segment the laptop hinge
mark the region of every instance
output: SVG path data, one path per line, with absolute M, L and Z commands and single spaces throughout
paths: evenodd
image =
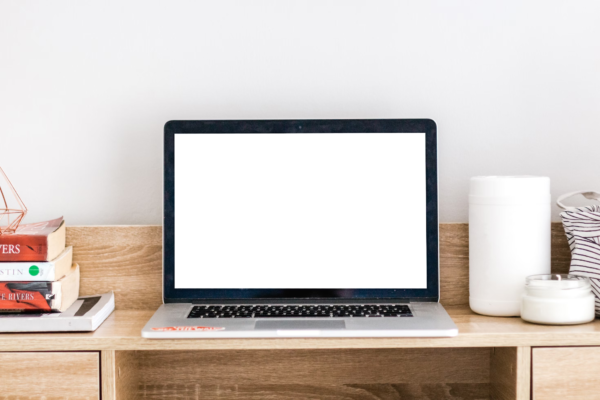
M 392 303 L 397 304 L 402 304 L 411 303 L 411 299 L 341 299 L 338 298 L 334 299 L 197 299 L 192 301 L 192 304 L 250 304 L 277 305 L 300 304 L 388 304 Z

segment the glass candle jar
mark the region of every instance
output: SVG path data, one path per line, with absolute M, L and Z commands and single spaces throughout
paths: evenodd
M 552 274 L 550 275 L 534 275 L 526 278 L 525 291 L 522 297 L 521 310 L 521 318 L 527 321 L 540 324 L 565 325 L 586 323 L 595 319 L 594 297 L 589 279 L 584 277 L 562 274 Z

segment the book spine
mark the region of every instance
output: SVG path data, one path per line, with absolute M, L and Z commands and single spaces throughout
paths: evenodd
M 0 313 L 15 313 L 38 312 L 50 312 L 53 308 L 54 299 L 56 295 L 53 290 L 53 282 L 0 282 Z
M 5 262 L 0 264 L 0 281 L 10 282 L 33 281 L 52 281 L 56 280 L 56 271 L 54 262 Z
M 48 257 L 48 236 L 17 235 L 8 235 L 0 235 L 0 262 L 29 261 L 47 261 Z

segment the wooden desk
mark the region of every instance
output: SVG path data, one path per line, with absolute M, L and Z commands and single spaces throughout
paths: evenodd
M 103 400 L 120 399 L 473 399 L 529 399 L 531 392 L 533 354 L 535 398 L 552 398 L 554 390 L 545 390 L 547 383 L 560 382 L 555 370 L 560 367 L 561 346 L 600 346 L 600 321 L 571 327 L 542 326 L 527 323 L 518 318 L 492 318 L 474 314 L 468 308 L 468 233 L 466 224 L 441 225 L 441 295 L 443 303 L 458 326 L 459 334 L 457 338 L 262 339 L 148 340 L 140 337 L 141 329 L 161 302 L 161 228 L 153 226 L 127 227 L 72 227 L 67 230 L 67 243 L 74 246 L 74 257 L 81 267 L 81 294 L 95 294 L 115 289 L 117 309 L 97 331 L 92 333 L 20 334 L 0 334 L 0 396 L 25 396 L 29 399 L 42 398 L 40 388 L 47 388 L 46 397 L 76 399 L 98 399 L 101 391 Z M 48 361 L 48 354 L 60 364 L 60 360 L 85 372 L 78 382 L 85 380 L 87 386 L 71 390 L 56 384 L 58 378 L 48 378 L 49 364 L 31 362 L 31 358 Z M 560 224 L 553 224 L 553 269 L 557 272 L 568 271 L 569 253 Z M 37 392 L 30 391 L 22 381 L 7 383 L 2 378 L 16 364 L 28 363 L 31 382 L 37 382 Z M 100 359 L 99 369 L 93 369 L 93 353 Z M 590 360 L 580 354 L 571 361 L 575 363 Z M 11 366 L 2 362 L 2 356 L 9 357 Z M 90 394 L 99 380 L 101 388 Z
M 279 350 L 344 349 L 444 348 L 497 347 L 583 346 L 600 346 L 600 320 L 585 324 L 565 327 L 537 325 L 525 322 L 519 318 L 499 318 L 482 316 L 473 313 L 468 308 L 455 306 L 446 308 L 459 329 L 459 335 L 454 338 L 338 338 L 240 339 L 211 339 L 149 340 L 141 337 L 141 329 L 153 314 L 155 310 L 117 310 L 94 332 L 88 333 L 0 334 L 0 348 L 4 351 L 54 351 L 58 349 L 83 351 L 98 350 Z

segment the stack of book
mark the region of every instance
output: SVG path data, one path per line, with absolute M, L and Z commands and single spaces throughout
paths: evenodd
M 73 247 L 66 247 L 66 229 L 63 217 L 57 219 L 40 223 L 20 225 L 14 234 L 0 234 L 0 332 L 94 331 L 115 309 L 114 293 L 110 292 L 100 295 L 79 297 L 80 271 L 78 264 L 73 262 Z
M 0 235 L 0 313 L 28 313 L 61 312 L 69 308 L 78 298 L 80 277 L 79 266 L 73 262 L 73 247 L 65 247 L 66 241 L 66 230 L 64 221 L 62 217 L 57 219 L 39 223 L 19 225 L 15 233 Z

